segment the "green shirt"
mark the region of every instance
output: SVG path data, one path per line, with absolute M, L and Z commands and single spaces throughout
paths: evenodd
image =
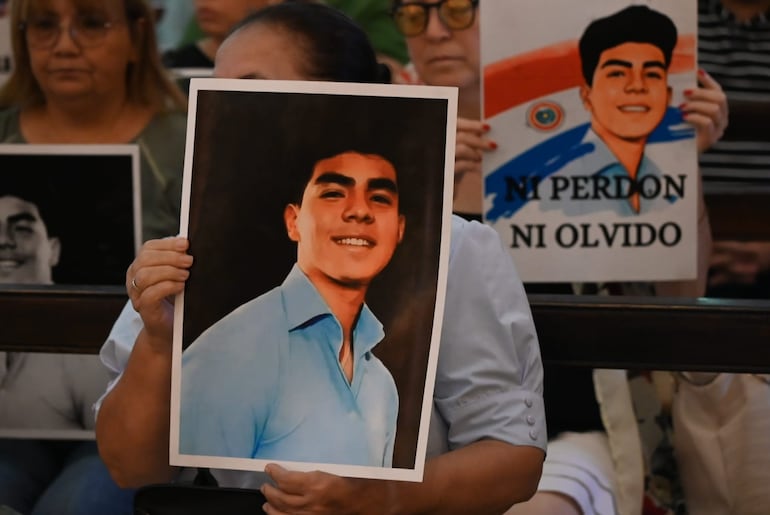
M 390 15 L 390 0 L 326 0 L 327 4 L 344 12 L 360 25 L 367 33 L 374 47 L 377 52 L 394 58 L 403 64 L 409 60 L 404 37 L 397 29 Z

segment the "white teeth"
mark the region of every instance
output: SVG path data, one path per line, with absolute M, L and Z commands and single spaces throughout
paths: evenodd
M 645 106 L 638 106 L 632 105 L 630 106 L 622 106 L 621 105 L 620 110 L 624 112 L 645 112 L 649 111 L 649 108 Z
M 359 238 L 342 238 L 337 240 L 338 244 L 345 245 L 356 246 L 360 246 L 362 247 L 366 246 L 370 246 L 370 243 L 366 240 Z
M 13 260 L 0 260 L 0 268 L 5 269 L 15 268 L 18 267 L 19 263 L 17 261 Z

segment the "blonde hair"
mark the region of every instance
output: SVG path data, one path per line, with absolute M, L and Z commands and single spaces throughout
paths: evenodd
M 126 94 L 129 101 L 136 104 L 151 107 L 158 111 L 185 110 L 187 101 L 184 94 L 168 75 L 161 62 L 158 50 L 152 11 L 146 0 L 121 0 L 131 39 L 137 50 L 137 59 L 128 66 L 126 73 Z M 12 72 L 5 84 L 0 90 L 0 108 L 38 106 L 46 103 L 45 96 L 32 72 L 29 52 L 23 30 L 21 28 L 31 10 L 43 4 L 46 0 L 12 0 L 10 17 L 13 58 L 14 62 Z M 78 7 L 99 5 L 103 6 L 107 0 L 72 0 Z

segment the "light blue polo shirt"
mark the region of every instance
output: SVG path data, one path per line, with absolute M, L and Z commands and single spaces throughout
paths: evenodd
M 179 452 L 186 454 L 391 467 L 398 409 L 398 395 L 392 375 L 371 351 L 384 336 L 383 327 L 365 304 L 353 330 L 354 367 L 352 380 L 349 384 L 338 359 L 343 339 L 342 327 L 320 295 L 298 266 L 294 266 L 282 285 L 239 307 L 205 331 L 183 352 Z

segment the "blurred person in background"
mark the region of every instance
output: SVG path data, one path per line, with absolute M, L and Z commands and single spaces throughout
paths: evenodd
M 234 26 L 249 13 L 282 0 L 195 0 L 195 21 L 203 36 L 195 41 L 185 44 L 175 49 L 166 51 L 162 56 L 163 64 L 169 68 L 213 68 L 215 55 L 219 47 Z
M 596 513 L 614 515 L 628 503 L 641 511 L 644 477 L 624 474 L 616 469 L 609 447 L 617 439 L 618 431 L 607 433 L 603 415 L 596 398 L 594 371 L 586 368 L 551 366 L 546 372 L 544 385 L 549 448 L 538 492 L 531 501 L 514 507 L 510 514 L 589 515 Z M 393 0 L 392 14 L 398 28 L 405 35 L 411 61 L 406 74 L 396 78 L 401 82 L 459 87 L 456 149 L 454 212 L 470 219 L 482 219 L 482 161 L 486 153 L 494 151 L 497 146 L 481 116 L 481 76 L 479 16 L 480 0 L 443 0 L 436 2 Z M 681 107 L 684 119 L 697 128 L 697 148 L 702 152 L 719 138 L 727 123 L 726 99 L 717 82 L 706 74 L 699 74 L 700 87 L 693 89 Z M 640 285 L 618 285 L 624 294 L 700 296 L 705 289 L 706 263 L 710 247 L 710 231 L 702 197 L 699 203 L 699 280 L 685 283 L 664 283 Z M 611 421 L 618 422 L 618 414 L 633 414 L 631 408 L 624 405 L 617 391 L 628 391 L 626 377 L 611 377 L 614 382 L 610 388 L 606 379 L 597 379 L 598 388 L 613 394 L 613 408 Z M 525 284 L 528 292 L 573 293 L 572 284 Z M 606 292 L 606 285 L 580 285 L 578 291 Z M 632 461 L 642 467 L 642 456 L 631 456 Z M 622 425 L 635 424 L 632 418 L 622 417 Z M 619 475 L 626 480 L 621 485 L 615 481 Z

